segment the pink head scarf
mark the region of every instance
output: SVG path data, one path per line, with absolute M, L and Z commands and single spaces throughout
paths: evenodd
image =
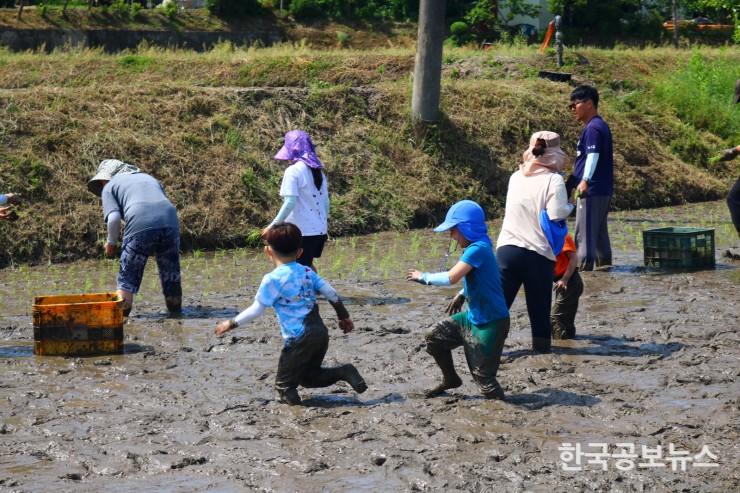
M 561 172 L 564 169 L 567 162 L 567 157 L 560 147 L 560 137 L 557 133 L 549 131 L 540 131 L 533 134 L 530 139 L 529 147 L 523 154 L 523 161 L 520 165 L 520 169 L 525 176 L 530 176 L 543 173 Z M 538 139 L 544 140 L 546 144 L 544 155 L 536 156 L 532 152 L 536 145 Z

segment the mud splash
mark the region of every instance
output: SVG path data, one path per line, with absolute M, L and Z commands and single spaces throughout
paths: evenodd
M 326 362 L 354 362 L 371 387 L 360 397 L 347 386 L 301 391 L 306 407 L 294 408 L 276 403 L 272 388 L 281 339 L 272 314 L 222 340 L 211 335 L 215 320 L 231 316 L 248 304 L 267 265 L 258 252 L 244 250 L 193 255 L 184 259 L 186 309 L 180 318 L 167 318 L 152 266 L 125 330 L 126 343 L 124 355 L 92 358 L 33 357 L 30 309 L 33 294 L 105 291 L 112 286 L 117 264 L 107 261 L 0 270 L 0 490 L 17 491 L 368 491 L 425 490 L 511 491 L 737 491 L 740 424 L 739 263 L 717 254 L 718 270 L 662 274 L 641 268 L 641 252 L 633 241 L 642 216 L 685 223 L 697 210 L 678 208 L 652 213 L 614 214 L 611 226 L 616 248 L 614 269 L 583 274 L 586 287 L 577 319 L 578 339 L 556 343 L 551 356 L 531 353 L 528 320 L 522 298 L 512 308 L 512 325 L 499 377 L 509 397 L 502 403 L 479 398 L 459 350 L 453 355 L 465 385 L 443 397 L 428 400 L 417 397 L 420 390 L 435 383 L 439 372 L 422 347 L 422 329 L 438 318 L 454 291 L 405 283 L 400 279 L 406 267 L 437 268 L 447 239 L 418 232 L 343 239 L 331 245 L 320 268 L 347 299 L 357 330 L 348 336 L 334 329 Z M 582 472 L 563 471 L 558 448 L 563 442 L 595 443 L 675 446 L 696 455 L 704 444 L 718 457 L 719 468 L 617 470 L 612 461 L 607 472 L 593 466 Z M 718 235 L 718 253 L 739 243 L 728 235 Z M 328 305 L 320 303 L 330 327 L 336 325 Z

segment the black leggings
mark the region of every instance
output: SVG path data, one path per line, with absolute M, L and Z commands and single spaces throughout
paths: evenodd
M 533 251 L 515 246 L 508 245 L 497 248 L 496 255 L 502 278 L 502 285 L 507 306 L 511 307 L 522 284 L 525 289 L 526 303 L 531 325 L 532 337 L 550 340 L 551 336 L 551 327 L 550 314 L 552 295 L 553 274 L 555 262 Z

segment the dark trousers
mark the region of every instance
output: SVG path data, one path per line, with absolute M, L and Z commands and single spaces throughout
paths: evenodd
M 322 368 L 323 360 L 328 349 L 329 339 L 328 331 L 319 314 L 317 305 L 304 320 L 304 332 L 299 338 L 287 341 L 281 352 L 277 372 L 275 385 L 278 391 L 283 391 L 296 388 L 300 385 L 307 388 L 320 388 L 332 385 L 340 380 L 340 375 L 336 368 Z
M 608 231 L 607 218 L 611 200 L 611 196 L 589 196 L 585 198 L 578 198 L 577 205 L 575 232 L 575 239 L 581 271 L 591 271 L 595 266 L 612 265 L 612 253 Z
M 727 202 L 728 206 L 734 226 L 740 236 L 740 178 L 738 178 L 731 189 L 727 198 Z
M 505 341 L 509 331 L 510 323 L 509 318 L 498 320 L 480 327 L 467 322 L 467 312 L 463 312 L 452 317 L 438 322 L 432 326 L 425 336 L 427 353 L 435 357 L 443 352 L 450 353 L 452 349 L 463 346 L 468 367 L 482 394 L 494 396 L 503 392 L 496 378 Z
M 583 292 L 584 287 L 581 277 L 576 270 L 568 281 L 566 290 L 556 290 L 555 301 L 552 308 L 551 318 L 553 339 L 570 339 L 574 338 L 576 333 L 575 320 L 580 297 Z
M 148 230 L 129 236 L 124 236 L 121 248 L 120 262 L 117 283 L 118 288 L 136 294 L 139 290 L 147 260 L 151 255 L 156 257 L 163 294 L 166 298 L 182 296 L 180 262 L 179 253 L 179 230 L 175 228 L 161 228 Z
M 300 264 L 308 267 L 312 267 L 314 259 L 321 257 L 325 244 L 329 236 L 325 234 L 324 235 L 306 236 L 302 237 L 302 243 L 303 253 L 296 261 Z
M 507 245 L 498 248 L 495 253 L 501 273 L 503 291 L 507 305 L 510 309 L 521 286 L 524 285 L 527 309 L 529 316 L 533 338 L 551 340 L 550 310 L 552 299 L 552 293 L 553 273 L 555 262 L 533 251 L 515 246 Z

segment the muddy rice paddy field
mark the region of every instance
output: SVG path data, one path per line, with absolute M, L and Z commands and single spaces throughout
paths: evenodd
M 321 303 L 322 314 L 333 332 L 327 362 L 352 362 L 362 371 L 370 390 L 359 396 L 342 384 L 326 389 L 303 389 L 304 408 L 278 404 L 272 388 L 281 339 L 273 313 L 220 339 L 212 335 L 216 321 L 229 317 L 250 304 L 260 277 L 271 268 L 261 253 L 253 250 L 195 252 L 182 259 L 186 309 L 180 318 L 166 318 L 153 261 L 146 271 L 143 290 L 125 327 L 125 355 L 83 358 L 37 357 L 32 352 L 31 304 L 34 295 L 105 291 L 114 289 L 117 261 L 89 261 L 60 265 L 21 266 L 0 270 L 0 491 L 60 491 L 448 491 L 740 491 L 740 307 L 740 262 L 724 256 L 726 250 L 740 246 L 722 202 L 654 210 L 611 214 L 610 225 L 616 265 L 608 270 L 582 274 L 586 286 L 577 319 L 578 339 L 555 343 L 552 355 L 536 355 L 529 351 L 531 335 L 521 292 L 512 309 L 512 327 L 498 377 L 508 396 L 504 402 L 480 399 L 459 349 L 453 355 L 465 385 L 441 397 L 425 400 L 418 393 L 440 378 L 436 367 L 423 348 L 422 330 L 440 317 L 454 291 L 406 283 L 401 278 L 408 267 L 437 270 L 444 261 L 447 238 L 427 232 L 389 233 L 332 241 L 318 267 L 346 299 L 357 331 L 343 336 L 328 305 Z M 716 270 L 666 273 L 643 269 L 641 230 L 661 226 L 693 226 L 716 229 Z M 564 443 L 589 455 L 568 452 Z M 447 259 L 451 267 L 459 252 Z

